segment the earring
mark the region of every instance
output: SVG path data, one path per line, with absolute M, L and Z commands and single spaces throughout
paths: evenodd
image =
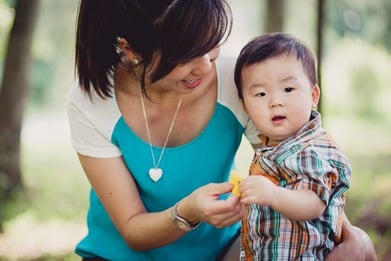
M 139 60 L 136 58 L 135 57 L 132 61 L 133 65 L 135 65 L 135 66 L 139 64 Z

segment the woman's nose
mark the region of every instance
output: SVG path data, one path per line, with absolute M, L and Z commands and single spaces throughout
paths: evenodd
M 193 70 L 193 74 L 197 75 L 201 75 L 210 72 L 212 67 L 212 62 L 210 59 L 208 54 L 205 54 L 204 56 L 196 58 L 195 63 L 196 61 L 195 66 Z
M 214 61 L 216 60 L 219 55 L 220 49 L 218 48 L 216 48 L 214 49 L 202 56 L 195 59 L 195 66 L 193 72 L 193 73 L 197 75 L 208 73 L 211 71 Z

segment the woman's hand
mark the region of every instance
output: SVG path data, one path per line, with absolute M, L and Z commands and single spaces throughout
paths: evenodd
M 240 220 L 243 215 L 243 207 L 238 197 L 231 195 L 226 199 L 221 199 L 220 196 L 227 193 L 231 192 L 233 185 L 228 183 L 210 183 L 196 190 L 190 195 L 181 201 L 178 207 L 178 213 L 192 223 L 200 222 L 200 221 L 208 223 L 218 228 L 221 228 L 232 224 Z
M 360 260 L 373 261 L 377 260 L 376 253 L 373 245 L 371 240 L 367 234 L 361 229 L 350 224 L 346 217 L 343 223 L 342 234 L 342 242 L 335 247 L 326 257 L 326 261 L 353 260 Z

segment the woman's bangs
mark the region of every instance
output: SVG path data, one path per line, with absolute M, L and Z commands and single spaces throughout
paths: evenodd
M 229 35 L 232 23 L 230 9 L 223 1 L 197 0 L 200 2 L 194 3 L 197 1 L 177 1 L 180 2 L 191 2 L 183 5 L 177 4 L 171 11 L 169 15 L 173 18 L 166 21 L 176 22 L 168 27 L 168 35 L 176 41 L 166 45 L 167 57 L 173 62 L 181 63 L 203 55 L 207 53 L 214 48 L 222 44 Z M 192 10 L 192 12 L 180 12 L 179 9 Z

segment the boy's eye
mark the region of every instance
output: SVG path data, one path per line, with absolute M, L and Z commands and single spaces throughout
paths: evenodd
M 255 96 L 258 97 L 262 97 L 266 95 L 266 93 L 264 92 L 259 92 L 258 94 L 257 92 Z
M 294 88 L 292 87 L 286 87 L 285 90 L 285 92 L 289 92 L 293 91 Z

